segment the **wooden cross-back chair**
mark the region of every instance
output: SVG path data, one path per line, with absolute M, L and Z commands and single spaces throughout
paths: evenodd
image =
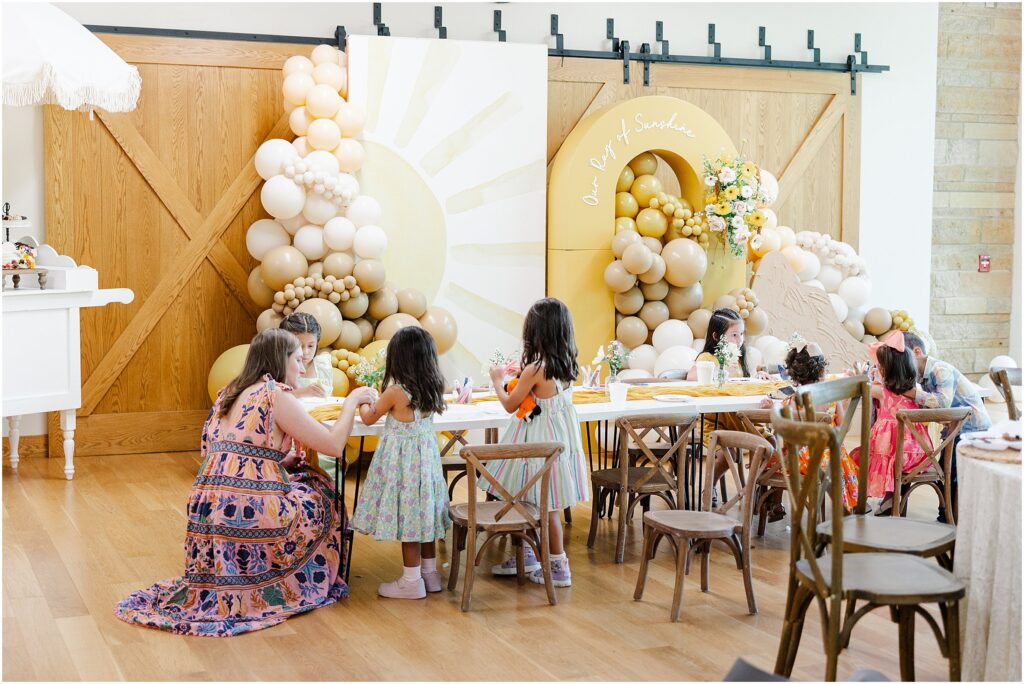
M 955 440 L 972 411 L 968 408 L 951 408 L 947 409 L 905 409 L 897 412 L 897 436 L 894 468 L 893 515 L 905 516 L 910 494 L 915 489 L 921 486 L 930 486 L 936 491 L 941 507 L 945 508 L 955 525 L 956 513 L 951 488 L 952 484 L 950 474 Z M 925 453 L 925 458 L 909 472 L 903 473 L 904 447 L 908 434 Z M 914 425 L 929 423 L 941 425 L 942 440 L 936 447 L 926 435 L 922 435 Z
M 588 548 L 592 548 L 596 540 L 599 517 L 599 503 L 607 492 L 614 492 L 618 507 L 618 516 L 615 563 L 623 562 L 627 520 L 632 519 L 636 505 L 653 496 L 661 497 L 672 508 L 679 508 L 683 501 L 685 450 L 691 432 L 696 424 L 697 416 L 681 416 L 677 414 L 657 415 L 622 417 L 616 422 L 619 434 L 617 466 L 592 472 L 593 502 Z M 669 429 L 676 429 L 676 440 L 668 448 L 655 451 L 643 441 L 641 434 L 652 429 Z M 639 450 L 639 454 L 634 460 L 629 457 L 628 451 L 631 440 Z
M 852 513 L 842 518 L 843 535 L 842 543 L 844 551 L 884 552 L 907 553 L 927 558 L 934 557 L 946 568 L 952 568 L 952 553 L 956 540 L 955 526 L 936 522 L 929 522 L 897 517 L 881 517 L 871 514 L 867 507 L 867 475 L 870 471 L 870 383 L 865 375 L 797 387 L 801 418 L 807 420 L 814 408 L 834 402 L 849 401 L 842 425 L 836 429 L 838 444 L 842 444 L 852 424 L 857 406 L 861 407 L 861 430 L 857 504 Z M 831 537 L 831 524 L 823 521 L 820 525 L 819 535 L 827 542 Z
M 494 540 L 507 535 L 530 544 L 541 564 L 548 598 L 551 605 L 556 604 L 551 574 L 548 539 L 548 521 L 551 469 L 564 447 L 561 443 L 547 442 L 528 444 L 471 445 L 463 447 L 459 453 L 466 463 L 469 497 L 468 502 L 451 506 L 450 510 L 454 528 L 454 545 L 447 589 L 454 590 L 457 582 L 462 548 L 466 549 L 466 563 L 462 602 L 463 612 L 470 608 L 475 568 L 480 562 L 487 548 Z M 514 494 L 509 492 L 487 468 L 486 462 L 534 458 L 541 462 L 526 483 Z M 478 502 L 477 479 L 479 475 L 496 490 L 499 500 Z M 524 580 L 524 553 L 521 542 L 516 551 L 518 578 Z M 491 533 L 477 551 L 477 531 Z M 539 504 L 530 503 L 528 499 L 532 491 L 539 485 Z
M 644 550 L 634 596 L 634 600 L 640 600 L 644 592 L 649 562 L 661 537 L 666 536 L 671 540 L 676 556 L 676 572 L 673 599 L 670 615 L 672 622 L 678 621 L 681 609 L 684 575 L 688 574 L 691 556 L 697 550 L 702 550 L 701 589 L 706 592 L 709 588 L 710 552 L 712 542 L 719 539 L 731 550 L 742 573 L 749 614 L 758 612 L 751 577 L 750 540 L 754 505 L 754 492 L 763 467 L 773 451 L 771 444 L 762 437 L 744 432 L 720 430 L 711 433 L 709 445 L 712 454 L 719 447 L 728 467 L 727 473 L 734 482 L 736 494 L 717 507 L 712 507 L 713 468 L 707 468 L 700 511 L 666 510 L 651 511 L 644 514 Z M 738 518 L 727 515 L 731 510 L 738 510 Z
M 813 599 L 820 611 L 826 660 L 825 680 L 835 681 L 840 650 L 849 646 L 853 627 L 864 615 L 879 607 L 888 607 L 897 620 L 901 680 L 914 679 L 914 616 L 922 615 L 935 632 L 941 652 L 949 659 L 950 680 L 960 680 L 959 601 L 965 594 L 964 585 L 947 570 L 918 556 L 900 553 L 850 553 L 844 544 L 841 466 L 838 458 L 828 458 L 827 475 L 820 469 L 826 452 L 839 453 L 839 429 L 826 425 L 794 420 L 787 408 L 787 416 L 777 411 L 772 416 L 772 425 L 785 444 L 782 457 L 791 503 L 790 568 L 785 615 L 775 668 L 776 674 L 791 676 L 807 611 Z M 831 520 L 819 521 L 821 487 L 829 488 Z M 800 475 L 799 447 L 808 449 L 807 476 Z M 931 603 L 938 604 L 943 627 L 921 606 Z M 821 533 L 823 525 L 830 529 L 827 540 Z M 830 554 L 821 554 L 830 540 Z
M 1021 386 L 1022 382 L 1022 370 L 1019 368 L 1008 368 L 998 367 L 990 370 L 989 376 L 1002 395 L 1007 405 L 1008 416 L 1010 420 L 1019 420 L 1021 417 L 1021 413 L 1016 404 L 1013 391 L 1013 386 Z

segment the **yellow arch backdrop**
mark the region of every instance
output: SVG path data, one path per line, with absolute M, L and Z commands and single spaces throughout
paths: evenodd
M 647 96 L 613 104 L 594 112 L 580 122 L 564 141 L 552 165 L 548 195 L 547 293 L 564 301 L 573 313 L 577 342 L 585 362 L 594 349 L 614 338 L 615 322 L 613 296 L 603 281 L 603 272 L 613 258 L 609 244 L 613 235 L 616 183 L 622 169 L 633 157 L 650 150 L 667 162 L 679 180 L 682 196 L 696 209 L 703 207 L 703 190 L 700 176 L 704 157 L 713 158 L 722 153 L 736 154 L 735 146 L 723 128 L 707 112 L 683 100 L 665 96 Z M 704 306 L 709 306 L 721 294 L 745 284 L 746 258 L 734 256 L 713 236 L 709 250 L 709 268 L 703 280 Z

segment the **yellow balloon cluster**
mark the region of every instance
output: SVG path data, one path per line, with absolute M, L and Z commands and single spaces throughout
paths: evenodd
M 358 296 L 361 291 L 354 276 L 350 275 L 340 279 L 331 274 L 324 277 L 305 276 L 297 278 L 291 283 L 286 284 L 283 289 L 274 293 L 271 308 L 274 312 L 287 316 L 295 311 L 304 300 L 315 298 L 324 299 L 336 305 Z
M 892 322 L 892 329 L 907 332 L 913 329 L 915 324 L 913 320 L 905 310 L 891 310 Z
M 364 358 L 357 352 L 340 349 L 336 349 L 331 352 L 331 359 L 332 367 L 345 374 L 349 380 L 355 383 L 355 368 Z

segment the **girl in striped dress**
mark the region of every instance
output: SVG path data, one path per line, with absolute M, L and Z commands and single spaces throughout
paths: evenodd
M 572 586 L 569 562 L 564 550 L 560 511 L 589 499 L 587 475 L 578 417 L 572 401 L 571 386 L 579 371 L 571 313 L 559 299 L 547 298 L 534 303 L 526 317 L 523 330 L 522 370 L 514 388 L 509 393 L 503 386 L 503 367 L 493 367 L 490 372 L 499 400 L 507 411 L 514 414 L 526 398 L 532 397 L 539 409 L 522 418 L 513 416 L 502 438 L 501 443 L 561 442 L 565 447 L 552 469 L 549 493 L 549 545 L 553 584 L 559 587 Z M 543 464 L 542 459 L 500 461 L 488 464 L 488 469 L 509 492 L 517 492 Z M 543 584 L 544 580 L 539 561 L 528 546 L 524 549 L 526 569 L 532 582 Z M 514 556 L 492 568 L 496 575 L 516 575 L 516 562 Z M 531 503 L 539 504 L 539 482 L 526 497 Z M 495 494 L 489 482 L 481 481 L 481 489 Z

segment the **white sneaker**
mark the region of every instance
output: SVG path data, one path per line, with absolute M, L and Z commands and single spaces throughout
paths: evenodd
M 501 563 L 492 566 L 492 574 L 499 576 L 513 576 L 517 574 L 517 566 L 515 553 L 513 555 Z M 532 549 L 529 545 L 524 545 L 524 572 L 528 574 L 541 568 L 541 564 L 536 557 Z
M 439 574 L 436 570 L 431 572 L 422 571 L 422 579 L 426 592 L 431 593 L 436 593 L 442 591 L 442 581 Z
M 421 599 L 426 597 L 426 591 L 424 582 L 422 578 L 413 581 L 407 580 L 402 576 L 394 581 L 380 584 L 378 588 L 378 594 L 383 597 L 401 599 Z
M 551 559 L 551 571 L 552 583 L 554 587 L 569 587 L 572 585 L 571 576 L 568 559 Z M 545 584 L 544 576 L 542 567 L 538 565 L 538 568 L 529 575 L 530 581 L 539 584 Z

